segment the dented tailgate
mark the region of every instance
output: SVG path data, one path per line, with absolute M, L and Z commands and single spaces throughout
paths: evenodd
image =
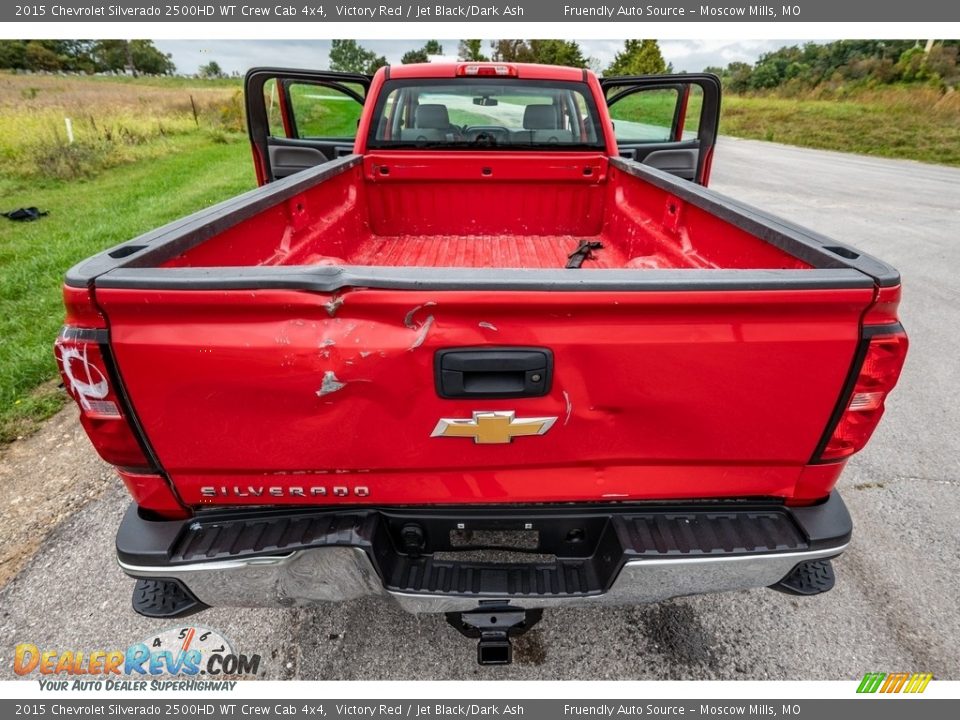
M 186 504 L 349 503 L 400 504 L 538 502 L 588 500 L 790 495 L 825 428 L 842 389 L 858 341 L 860 316 L 873 298 L 873 288 L 630 292 L 476 292 L 351 289 L 336 295 L 298 290 L 155 290 L 100 287 L 95 298 L 109 320 L 111 346 L 132 406 L 163 468 Z M 552 376 L 539 397 L 443 398 L 437 393 L 437 351 L 474 347 L 546 349 L 552 354 Z M 444 423 L 460 427 L 455 433 L 437 433 Z M 516 430 L 515 423 L 534 422 L 535 430 Z

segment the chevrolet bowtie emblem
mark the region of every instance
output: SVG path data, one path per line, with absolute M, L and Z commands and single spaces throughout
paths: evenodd
M 471 419 L 441 419 L 431 434 L 432 437 L 457 437 L 472 438 L 476 444 L 499 444 L 510 443 L 514 437 L 538 435 L 545 434 L 557 420 L 556 416 L 548 417 L 516 418 L 513 411 L 482 412 L 473 412 Z

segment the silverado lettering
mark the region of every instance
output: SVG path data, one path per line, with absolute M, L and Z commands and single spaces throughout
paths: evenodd
M 294 497 L 346 497 L 352 495 L 359 497 L 367 497 L 369 493 L 369 488 L 362 486 L 349 487 L 345 486 L 334 486 L 329 489 L 325 486 L 312 486 L 308 487 L 290 486 L 243 486 L 204 486 L 199 489 L 201 496 L 208 498 L 215 497 L 260 497 L 266 495 L 277 497 L 289 496 Z
M 410 612 L 443 612 L 461 634 L 479 639 L 481 663 L 510 662 L 510 638 L 537 623 L 543 606 L 647 603 L 681 595 L 765 586 L 803 596 L 833 587 L 832 562 L 848 545 L 853 523 L 835 486 L 847 460 L 870 440 L 905 359 L 907 339 L 899 320 L 900 274 L 881 260 L 707 189 L 720 113 L 720 83 L 712 74 L 601 79 L 583 69 L 509 63 L 396 65 L 373 75 L 254 68 L 246 76 L 246 112 L 259 189 L 104 251 L 69 270 L 64 288 L 67 321 L 55 347 L 64 381 L 97 452 L 115 467 L 134 499 L 116 535 L 119 567 L 138 582 L 133 608 L 145 616 L 170 618 L 210 606 L 300 606 L 382 593 Z M 310 136 L 298 136 L 297 107 L 331 92 L 361 113 L 355 137 L 342 137 L 342 117 L 318 129 L 329 108 L 310 116 Z M 279 104 L 284 132 L 267 116 L 268 81 L 299 102 Z M 491 547 L 538 554 L 527 564 L 506 564 L 482 554 Z

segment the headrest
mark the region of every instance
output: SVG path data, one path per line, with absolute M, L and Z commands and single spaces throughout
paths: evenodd
M 419 128 L 436 129 L 448 129 L 450 124 L 447 106 L 440 104 L 421 104 L 416 108 L 415 121 L 415 127 Z
M 523 120 L 523 128 L 531 130 L 549 130 L 558 129 L 557 122 L 556 110 L 552 105 L 540 104 L 526 105 Z

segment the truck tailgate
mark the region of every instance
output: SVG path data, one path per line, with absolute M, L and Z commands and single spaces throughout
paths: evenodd
M 789 495 L 825 430 L 849 371 L 858 340 L 860 317 L 873 300 L 873 288 L 630 292 L 472 292 L 352 289 L 338 295 L 292 290 L 158 290 L 99 287 L 95 299 L 106 315 L 117 368 L 149 443 L 186 504 L 351 503 L 397 504 L 531 502 Z M 436 392 L 434 357 L 439 348 L 515 346 L 549 348 L 555 357 L 552 387 L 543 397 L 477 400 L 443 399 Z M 518 418 L 557 418 L 546 432 L 500 444 L 479 444 L 467 437 L 433 437 L 441 419 L 470 419 L 475 412 L 514 411 Z

